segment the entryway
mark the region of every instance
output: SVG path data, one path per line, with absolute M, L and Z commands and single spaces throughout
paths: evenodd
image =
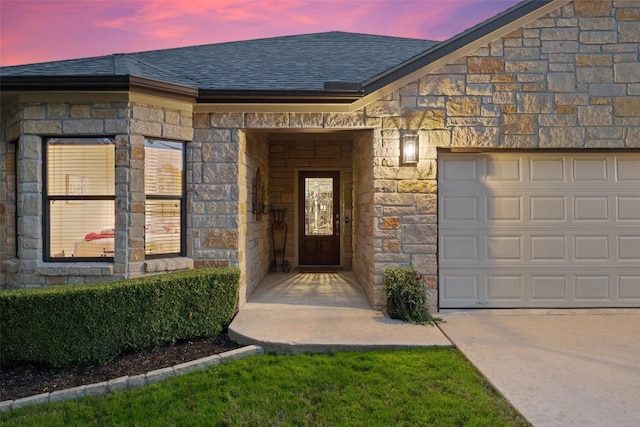
M 240 239 L 241 259 L 239 264 L 245 274 L 241 284 L 239 307 L 243 306 L 259 285 L 269 279 L 270 271 L 281 273 L 284 262 L 291 266 L 291 272 L 320 272 L 341 271 L 352 272 L 364 289 L 368 303 L 378 308 L 381 306 L 379 289 L 374 289 L 373 249 L 373 199 L 371 189 L 373 178 L 373 133 L 369 130 L 318 131 L 298 129 L 294 131 L 248 131 L 242 134 L 240 172 L 240 212 L 247 212 L 247 216 L 241 215 Z M 278 212 L 279 227 L 274 231 L 274 212 Z M 271 268 L 275 259 L 277 268 Z

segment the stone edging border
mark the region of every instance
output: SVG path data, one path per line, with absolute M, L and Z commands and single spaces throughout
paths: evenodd
M 0 412 L 7 411 L 38 404 L 80 399 L 85 397 L 101 395 L 116 391 L 136 388 L 151 384 L 168 378 L 181 375 L 222 363 L 252 355 L 263 354 L 264 350 L 261 346 L 250 345 L 241 348 L 183 363 L 170 367 L 154 370 L 147 373 L 130 377 L 124 376 L 107 381 L 60 390 L 49 393 L 44 393 L 14 400 L 0 401 Z

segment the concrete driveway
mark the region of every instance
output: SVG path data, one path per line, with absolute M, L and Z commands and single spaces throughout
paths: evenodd
M 488 310 L 438 314 L 447 322 L 439 325 L 447 336 L 501 393 L 535 426 L 640 426 L 640 309 L 621 309 L 617 310 Z

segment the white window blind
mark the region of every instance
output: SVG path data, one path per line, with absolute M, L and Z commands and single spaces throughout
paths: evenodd
M 145 190 L 146 194 L 145 217 L 145 252 L 147 256 L 174 254 L 180 254 L 182 250 L 184 191 L 183 187 L 184 173 L 184 143 L 158 140 L 146 140 L 145 145 Z

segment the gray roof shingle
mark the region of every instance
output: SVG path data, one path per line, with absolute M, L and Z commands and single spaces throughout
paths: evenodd
M 76 76 L 119 76 L 128 75 L 205 90 L 322 90 L 326 81 L 358 83 L 366 81 L 390 68 L 411 58 L 438 44 L 434 41 L 333 31 L 329 32 L 222 43 L 188 47 L 60 61 L 0 68 L 0 76 L 43 77 Z

